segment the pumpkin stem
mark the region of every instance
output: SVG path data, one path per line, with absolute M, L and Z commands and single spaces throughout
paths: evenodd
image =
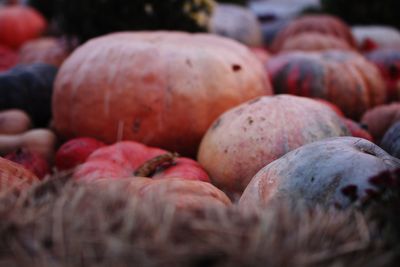
M 174 153 L 168 152 L 168 153 L 160 155 L 150 159 L 143 164 L 139 167 L 137 169 L 134 173 L 135 176 L 144 177 L 150 177 L 161 167 L 169 166 L 173 164 L 175 159 L 180 156 L 179 155 L 179 154 L 175 152 Z

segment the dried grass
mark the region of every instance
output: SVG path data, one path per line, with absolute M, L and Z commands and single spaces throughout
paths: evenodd
M 316 209 L 308 210 L 300 208 L 292 209 L 282 204 L 270 210 L 259 210 L 254 214 L 247 214 L 239 211 L 235 206 L 230 208 L 213 208 L 199 212 L 178 211 L 162 202 L 144 202 L 110 187 L 106 192 L 68 181 L 68 177 L 54 177 L 50 180 L 40 183 L 32 190 L 23 194 L 9 194 L 0 197 L 0 266 L 27 266 L 31 267 L 64 266 L 72 267 L 85 266 L 183 266 L 187 267 L 214 266 L 325 266 L 364 266 L 393 266 L 395 259 L 395 252 L 389 249 L 388 244 L 377 227 L 360 212 Z

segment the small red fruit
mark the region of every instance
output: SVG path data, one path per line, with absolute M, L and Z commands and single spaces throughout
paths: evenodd
M 58 170 L 64 170 L 71 169 L 82 163 L 86 161 L 90 154 L 99 148 L 105 146 L 104 143 L 93 138 L 82 137 L 80 138 L 76 138 L 69 141 L 63 144 L 58 150 L 56 154 L 55 163 Z

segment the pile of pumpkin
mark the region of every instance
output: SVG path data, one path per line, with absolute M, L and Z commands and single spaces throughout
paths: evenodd
M 25 6 L 0 7 L 0 44 L 2 48 L 0 83 L 0 151 L 1 192 L 30 190 L 33 183 L 63 175 L 79 183 L 91 185 L 101 191 L 113 185 L 141 200 L 158 198 L 180 210 L 200 210 L 210 206 L 220 208 L 238 206 L 241 211 L 270 207 L 278 202 L 302 202 L 311 207 L 318 205 L 345 208 L 355 204 L 363 204 L 382 194 L 396 182 L 378 175 L 400 168 L 400 109 L 400 51 L 396 38 L 391 44 L 373 35 L 368 37 L 368 52 L 364 51 L 366 40 L 356 40 L 350 28 L 338 18 L 326 15 L 303 16 L 288 23 L 275 37 L 270 47 L 249 47 L 234 40 L 208 33 L 194 34 L 174 31 L 118 32 L 94 38 L 76 47 L 64 40 L 41 36 L 46 30 L 46 20 L 37 12 Z

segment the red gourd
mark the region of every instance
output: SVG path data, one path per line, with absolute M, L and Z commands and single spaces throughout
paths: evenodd
M 47 26 L 47 23 L 43 16 L 34 9 L 27 6 L 19 5 L 9 6 L 0 7 L 0 44 L 7 46 L 14 49 L 18 49 L 21 45 L 28 41 L 39 37 L 45 30 Z
M 94 181 L 102 178 L 117 179 L 136 176 L 143 177 L 150 177 L 154 179 L 159 179 L 179 177 L 192 180 L 209 181 L 208 175 L 200 165 L 200 164 L 191 159 L 182 157 L 158 148 L 148 147 L 140 143 L 129 141 L 122 141 L 109 146 L 97 149 L 92 153 L 84 163 L 77 167 L 74 173 L 74 178 L 78 180 L 87 181 Z
M 85 137 L 81 137 L 79 138 L 75 138 L 70 140 L 62 145 L 57 151 L 55 157 L 55 164 L 58 170 L 66 170 L 74 168 L 78 165 L 84 163 L 91 153 L 100 148 L 106 145 L 105 144 L 93 138 Z

